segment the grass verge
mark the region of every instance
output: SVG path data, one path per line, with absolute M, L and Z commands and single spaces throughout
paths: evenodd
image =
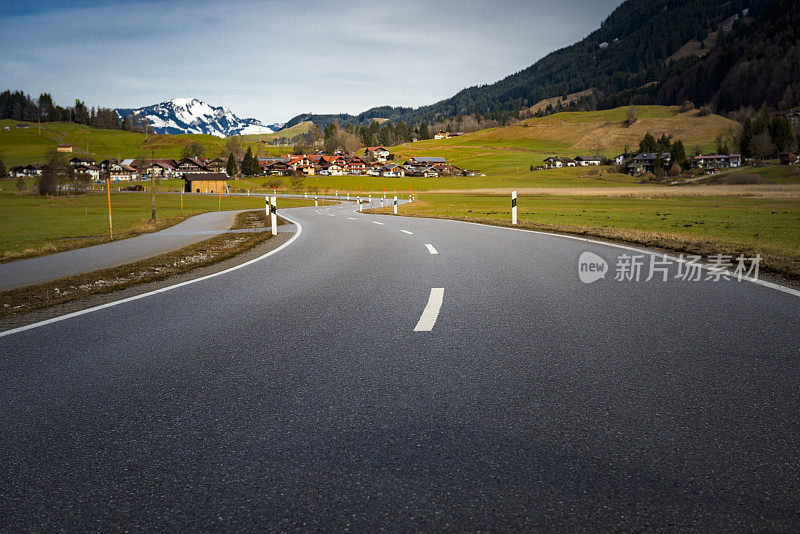
M 763 270 L 797 281 L 800 280 L 800 247 L 796 238 L 800 233 L 800 199 L 738 197 L 646 198 L 519 196 L 519 228 L 598 238 L 680 253 L 698 254 L 706 257 L 712 254 L 744 255 L 750 257 L 761 254 Z M 403 215 L 458 220 L 510 227 L 510 201 L 508 196 L 426 194 L 424 200 L 399 206 L 399 214 Z M 390 214 L 392 207 L 371 210 L 372 212 Z
M 69 250 L 102 243 L 109 241 L 107 201 L 105 194 L 88 194 L 76 196 L 43 197 L 31 195 L 18 195 L 0 192 L 0 262 L 20 259 Z M 183 210 L 181 206 L 181 195 L 173 193 L 160 193 L 156 194 L 157 221 L 150 220 L 150 193 L 112 193 L 111 197 L 114 237 L 120 239 L 160 230 L 178 223 L 193 215 L 219 210 L 264 209 L 264 197 L 223 196 L 221 200 L 215 195 L 183 194 Z M 313 200 L 297 199 L 281 199 L 278 209 L 313 205 Z
M 72 276 L 33 286 L 0 292 L 0 317 L 6 317 L 85 298 L 93 295 L 112 292 L 136 285 L 161 280 L 228 259 L 247 251 L 271 238 L 271 234 L 267 232 L 255 232 L 251 233 L 226 233 L 172 252 L 123 266 Z

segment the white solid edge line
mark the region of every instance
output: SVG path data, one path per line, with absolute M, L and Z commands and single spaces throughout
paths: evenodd
M 439 254 L 438 253 L 438 252 L 432 244 L 425 244 L 425 246 L 428 250 L 431 255 Z
M 444 288 L 431 288 L 429 298 L 420 318 L 414 329 L 415 332 L 427 331 L 431 331 L 435 324 L 443 302 L 443 298 Z
M 490 228 L 508 230 L 538 234 L 579 241 L 627 250 L 666 258 L 668 260 L 678 263 L 688 263 L 683 259 L 663 253 L 655 252 L 634 247 L 581 237 L 527 229 L 498 226 L 481 223 L 448 219 L 421 218 L 434 221 L 447 220 L 452 222 L 476 225 Z M 743 276 L 741 281 L 746 281 L 795 296 L 800 298 L 800 290 L 793 289 L 782 285 L 751 277 Z M 723 273 L 733 277 L 737 276 L 732 272 L 716 267 L 700 264 L 700 267 L 709 271 Z
M 0 332 L 0 337 L 7 336 L 94 312 L 151 296 L 171 290 L 196 283 L 232 272 L 262 260 L 284 249 L 294 242 L 302 234 L 302 225 L 289 217 L 282 215 L 284 219 L 297 226 L 297 232 L 286 242 L 274 249 L 258 257 L 243 263 L 218 272 L 207 275 L 148 292 L 63 315 L 16 328 Z
M 413 232 L 406 230 L 401 230 L 401 232 L 411 235 L 413 235 Z

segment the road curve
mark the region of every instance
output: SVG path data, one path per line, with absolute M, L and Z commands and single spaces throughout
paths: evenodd
M 800 340 L 800 298 L 749 282 L 580 282 L 577 273 L 578 256 L 589 250 L 613 265 L 627 250 L 565 238 L 455 222 L 362 214 L 346 205 L 285 210 L 303 229 L 294 243 L 274 255 L 218 277 L 0 338 L 1 405 L 0 526 L 4 530 L 473 530 L 796 530 L 800 525 Z

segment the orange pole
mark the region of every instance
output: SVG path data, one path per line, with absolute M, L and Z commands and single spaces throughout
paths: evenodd
M 182 187 L 180 190 L 180 200 L 181 212 L 181 216 L 183 216 L 183 196 L 184 190 Z
M 221 210 L 221 191 L 220 189 L 219 195 L 218 206 L 218 210 Z
M 110 235 L 110 239 L 113 240 L 113 230 L 111 210 L 110 187 L 110 181 L 108 175 L 106 178 L 108 206 L 109 224 Z

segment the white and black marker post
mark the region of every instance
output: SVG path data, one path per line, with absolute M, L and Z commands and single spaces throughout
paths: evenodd
M 315 207 L 318 207 L 318 198 L 316 194 L 315 195 L 314 197 L 315 201 Z
M 277 234 L 277 208 L 276 203 L 277 197 L 273 196 L 270 203 L 270 208 L 271 234 L 276 237 Z
M 395 196 L 393 202 L 393 211 L 396 216 L 397 213 L 397 196 Z
M 516 225 L 517 223 L 517 191 L 512 191 L 511 197 L 512 215 L 512 225 Z

